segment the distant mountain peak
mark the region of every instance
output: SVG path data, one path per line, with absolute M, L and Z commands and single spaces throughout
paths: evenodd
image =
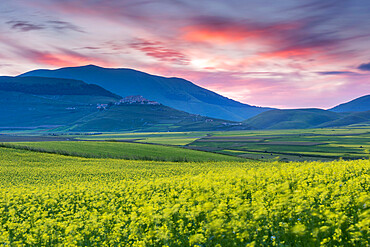
M 114 93 L 123 97 L 135 95 L 140 95 L 146 98 L 181 111 L 221 119 L 236 121 L 241 121 L 271 109 L 253 106 L 233 100 L 201 87 L 185 79 L 173 77 L 171 78 L 148 74 L 140 71 L 124 68 L 103 68 L 92 64 L 80 67 L 61 68 L 54 70 L 38 70 L 28 72 L 19 76 L 35 76 L 61 78 L 76 79 L 89 83 L 98 85 Z
M 95 68 L 102 68 L 102 67 L 92 64 L 87 64 L 89 65 L 81 66 L 82 67 Z
M 106 68 L 93 64 L 87 64 L 89 65 L 84 65 L 76 67 L 71 67 L 59 68 L 62 69 L 70 69 L 68 68 L 77 69 L 112 69 L 110 68 Z M 58 68 L 57 70 L 59 70 Z
M 366 95 L 357 98 L 345 103 L 341 104 L 330 109 L 329 108 L 330 111 L 339 112 L 354 112 L 369 111 L 370 109 L 370 95 Z

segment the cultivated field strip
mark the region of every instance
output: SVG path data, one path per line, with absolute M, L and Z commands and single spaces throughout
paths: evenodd
M 198 163 L 141 161 L 110 159 L 97 159 L 65 156 L 2 148 L 0 152 L 0 243 L 5 246 L 370 246 L 370 160 L 349 161 L 285 163 L 275 162 L 210 162 Z

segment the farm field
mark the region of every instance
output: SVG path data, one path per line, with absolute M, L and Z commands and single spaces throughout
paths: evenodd
M 4 147 L 9 147 L 19 149 L 31 150 L 41 152 L 62 154 L 64 155 L 97 158 L 113 158 L 118 159 L 141 160 L 174 161 L 174 162 L 183 161 L 201 162 L 208 161 L 242 161 L 243 158 L 220 154 L 187 149 L 179 147 L 154 145 L 138 143 L 123 142 L 83 141 L 45 141 L 41 142 L 17 142 L 0 144 Z
M 325 0 L 280 1 L 164 0 L 0 0 L 0 247 L 370 247 L 370 0 L 345 1 Z
M 98 157 L 130 158 L 134 158 L 130 150 L 128 156 L 124 156 L 120 150 L 112 151 L 111 146 L 116 144 L 104 144 L 105 142 L 154 144 L 168 146 L 175 146 L 190 149 L 237 156 L 241 158 L 246 158 L 262 160 L 301 161 L 312 161 L 316 160 L 325 161 L 336 160 L 340 158 L 352 160 L 353 159 L 370 158 L 370 127 L 348 127 L 344 128 L 320 129 L 282 130 L 250 131 L 220 131 L 208 132 L 204 131 L 190 132 L 160 132 L 126 133 L 119 132 L 115 133 L 97 133 L 89 134 L 79 133 L 33 134 L 23 133 L 0 134 L 0 142 L 39 142 L 26 144 L 29 146 L 44 148 L 47 146 L 48 151 L 55 148 L 55 151 L 71 152 L 70 147 L 74 144 L 57 144 L 57 142 L 74 141 L 81 141 L 100 142 L 101 144 L 83 144 L 92 148 L 94 155 L 98 153 Z M 77 149 L 91 156 L 90 148 Z M 148 152 L 143 151 L 143 155 L 135 151 L 137 156 L 143 158 L 147 156 Z M 158 147 L 147 146 L 151 151 L 148 153 L 153 153 L 153 149 Z M 42 144 L 47 141 L 52 141 L 54 144 Z M 161 157 L 161 151 L 153 156 Z M 162 157 L 158 160 L 167 160 Z
M 322 162 L 262 162 L 258 161 L 236 162 L 167 162 L 73 157 L 22 150 L 1 148 L 0 153 L 0 229 L 0 244 L 7 246 L 212 246 L 368 246 L 370 237 L 370 208 L 370 164 L 369 160 Z
M 229 133 L 223 132 L 215 133 L 211 136 L 196 140 L 188 146 L 201 150 L 205 150 L 251 158 L 263 159 L 278 159 L 287 161 L 320 160 L 324 161 L 337 159 L 341 158 L 346 159 L 358 159 L 370 157 L 370 129 L 366 128 L 353 128 L 351 129 L 321 129 L 274 131 L 262 131 L 250 133 L 244 132 Z
M 179 146 L 186 145 L 198 139 L 206 136 L 208 132 L 204 132 L 199 131 L 195 132 L 155 132 L 133 133 L 111 133 L 107 134 L 105 133 L 98 135 L 90 136 L 76 137 L 76 139 L 83 140 L 98 140 L 100 141 L 105 140 L 126 141 L 130 141 L 144 143 L 149 143 L 169 145 L 177 145 Z
M 149 143 L 182 146 L 192 149 L 202 150 L 248 158 L 265 160 L 268 159 L 277 159 L 285 161 L 323 160 L 324 161 L 333 160 L 341 158 L 346 159 L 353 159 L 370 158 L 370 127 L 347 127 L 349 128 L 318 129 L 284 130 L 252 131 L 198 132 L 173 132 L 133 133 L 116 133 L 77 137 L 83 140 L 110 140 Z

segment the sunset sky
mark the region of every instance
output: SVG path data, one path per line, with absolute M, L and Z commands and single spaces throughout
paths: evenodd
M 370 0 L 332 0 L 308 1 L 286 0 L 282 1 L 270 0 L 131 0 L 1 0 L 0 5 L 0 75 L 16 75 L 33 69 L 66 67 L 93 64 L 105 67 L 116 67 L 131 68 L 158 75 L 182 77 L 225 96 L 252 105 L 286 108 L 311 107 L 327 108 L 363 95 L 370 94 Z

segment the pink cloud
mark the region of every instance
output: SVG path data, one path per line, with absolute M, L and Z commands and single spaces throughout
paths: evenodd
M 338 8 L 329 3 L 322 7 L 314 3 L 315 8 L 298 6 L 301 11 L 293 8 L 285 9 L 289 3 L 254 8 L 250 7 L 259 5 L 240 1 L 236 4 L 225 1 L 208 1 L 196 3 L 190 0 L 178 1 L 160 1 L 63 0 L 57 1 L 41 0 L 29 1 L 21 0 L 20 9 L 25 8 L 17 15 L 21 16 L 31 10 L 36 11 L 41 15 L 24 15 L 29 24 L 37 24 L 47 28 L 32 31 L 30 25 L 19 25 L 14 28 L 8 22 L 12 19 L 1 20 L 7 29 L 0 37 L 0 47 L 4 43 L 4 50 L 0 50 L 4 62 L 14 64 L 18 68 L 28 68 L 77 66 L 91 63 L 106 67 L 128 67 L 159 75 L 182 77 L 221 94 L 252 105 L 291 107 L 328 107 L 358 95 L 370 92 L 367 73 L 360 77 L 350 73 L 332 73 L 340 71 L 351 71 L 358 72 L 357 67 L 361 64 L 370 62 L 367 55 L 369 37 L 365 34 L 366 19 L 353 14 L 347 15 L 343 12 L 337 12 Z M 55 17 L 55 20 L 43 19 L 42 15 Z M 30 31 L 22 32 L 16 31 L 23 27 Z M 368 16 L 368 12 L 364 11 L 364 16 Z
M 248 40 L 251 40 L 273 44 L 275 42 L 281 39 L 285 32 L 289 32 L 294 30 L 298 30 L 300 26 L 299 23 L 294 22 L 290 23 L 284 23 L 268 24 L 270 25 L 256 23 L 238 22 L 225 19 L 208 18 L 206 19 L 201 19 L 199 24 L 184 27 L 182 30 L 183 34 L 182 38 L 190 42 L 206 42 L 222 44 L 244 42 Z
M 148 65 L 137 68 L 151 73 L 171 77 L 181 77 L 190 80 L 196 84 L 216 92 L 222 95 L 239 101 L 248 104 L 260 106 L 265 106 L 281 108 L 310 108 L 314 107 L 321 108 L 330 108 L 336 105 L 366 94 L 370 91 L 370 74 L 365 74 L 359 75 L 353 74 L 319 75 L 315 73 L 310 73 L 307 75 L 296 73 L 282 73 L 260 72 L 251 73 L 235 72 L 193 71 L 184 69 L 174 68 L 170 68 L 160 65 Z
M 140 51 L 144 53 L 148 56 L 155 58 L 161 61 L 175 63 L 181 65 L 185 65 L 189 64 L 189 58 L 183 53 L 167 47 L 161 42 L 154 42 L 146 40 L 138 40 L 130 44 L 130 47 Z
M 28 59 L 34 63 L 47 65 L 50 66 L 62 67 L 73 66 L 80 66 L 88 64 L 96 64 L 102 66 L 111 67 L 117 65 L 99 58 L 80 54 L 80 53 L 68 51 L 68 50 L 59 49 L 53 52 L 39 51 L 25 48 L 18 52 L 19 54 Z

